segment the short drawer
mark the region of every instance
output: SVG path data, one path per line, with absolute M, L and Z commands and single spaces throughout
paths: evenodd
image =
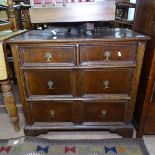
M 26 70 L 28 71 L 24 71 L 25 82 L 26 84 L 27 92 L 29 96 L 34 95 L 71 95 L 72 93 L 72 78 L 73 72 L 69 70 Z
M 51 66 L 75 66 L 76 62 L 75 46 L 74 45 L 70 46 L 47 46 L 47 47 L 43 45 L 33 45 L 35 46 L 31 46 L 21 47 L 19 48 L 20 54 L 21 65 L 27 65 L 25 66 L 34 65 L 32 66 L 37 65 L 42 66 L 46 65 Z
M 129 69 L 131 68 L 127 69 L 114 69 L 96 70 L 84 70 L 82 76 L 82 87 L 83 95 L 88 94 L 129 94 L 130 92 L 131 81 L 132 79 L 133 73 L 133 69 Z
M 36 122 L 73 122 L 73 117 L 74 111 L 73 102 L 71 101 L 42 101 L 39 101 L 35 102 L 30 102 L 30 110 L 31 118 L 33 123 Z
M 125 61 L 134 61 L 135 53 L 135 47 L 137 46 L 131 45 L 116 45 L 111 44 L 107 45 L 81 45 L 80 48 L 80 64 L 82 65 L 86 65 L 92 63 L 103 63 L 115 61 L 120 61 L 118 62 Z
M 110 102 L 96 101 L 96 102 L 91 101 L 87 102 L 89 101 L 82 103 L 82 121 L 85 122 L 124 122 L 125 120 L 125 112 L 126 102 Z

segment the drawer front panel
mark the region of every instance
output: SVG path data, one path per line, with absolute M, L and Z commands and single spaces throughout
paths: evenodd
M 42 66 L 46 64 L 46 65 L 53 66 L 51 65 L 58 66 L 65 66 L 63 65 L 74 66 L 76 64 L 75 59 L 75 46 L 54 46 L 48 47 L 40 46 L 40 45 L 38 46 L 34 45 L 36 46 L 28 47 L 22 47 L 20 48 L 21 54 L 20 56 L 22 61 L 21 63 L 24 65 L 31 65 L 29 64 L 33 63 L 33 65 L 37 65 Z
M 73 122 L 73 117 L 74 111 L 73 102 L 69 101 L 48 101 L 50 102 L 43 101 L 45 102 L 41 101 L 43 102 L 31 102 L 30 105 L 30 110 L 32 121 L 33 122 Z
M 132 69 L 117 69 L 111 70 L 106 69 L 108 70 L 87 70 L 83 71 L 83 85 L 83 95 L 88 94 L 127 94 L 130 92 L 130 88 L 132 77 L 133 74 L 131 73 L 133 72 Z
M 30 70 L 25 72 L 24 71 L 26 84 L 28 95 L 71 95 L 72 93 L 72 72 L 68 70 L 51 70 L 53 71 L 47 70 Z
M 89 102 L 84 102 L 82 105 L 82 121 L 85 122 L 123 122 L 125 118 L 125 109 L 126 103 L 124 102 L 96 102 L 91 101 Z
M 94 62 L 98 63 L 114 61 L 134 61 L 134 56 L 135 46 L 129 45 L 122 45 L 116 46 L 118 45 L 105 45 L 101 46 L 89 45 L 81 45 L 80 48 L 80 63 L 82 64 L 86 62 Z

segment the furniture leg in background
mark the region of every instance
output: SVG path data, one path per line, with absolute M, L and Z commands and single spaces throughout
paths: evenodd
M 17 110 L 14 97 L 12 92 L 12 88 L 9 80 L 7 79 L 8 80 L 0 81 L 1 87 L 3 98 L 4 103 L 6 107 L 8 113 L 10 117 L 10 119 L 14 127 L 15 131 L 19 131 L 20 130 L 19 123 L 19 118 L 17 112 Z
M 19 118 L 17 112 L 17 110 L 14 97 L 12 92 L 12 88 L 9 78 L 7 68 L 7 63 L 5 57 L 5 49 L 3 45 L 3 41 L 1 40 L 7 39 L 5 38 L 9 37 L 9 34 L 4 35 L 6 36 L 3 35 L 3 39 L 1 36 L 0 41 L 1 41 L 0 45 L 0 74 L 1 72 L 0 77 L 0 82 L 2 94 L 4 103 L 6 107 L 6 109 L 10 117 L 10 119 L 14 126 L 15 131 L 19 131 L 20 130 L 19 123 Z M 10 35 L 13 35 L 11 32 Z
M 10 38 L 23 32 L 21 29 L 21 31 L 17 31 L 19 28 L 13 4 L 13 0 L 7 0 L 7 3 L 8 5 L 5 9 L 7 9 L 8 13 L 7 12 L 8 18 L 8 20 L 7 20 L 5 25 L 3 24 L 0 25 L 0 82 L 2 94 L 5 106 L 6 106 L 6 109 L 10 117 L 10 119 L 14 126 L 15 131 L 19 131 L 20 130 L 19 123 L 19 118 L 17 112 L 16 104 L 15 103 L 15 99 L 12 92 L 12 88 L 8 74 L 7 66 L 7 62 L 5 58 L 6 49 L 3 47 L 5 43 L 4 43 L 6 39 Z M 1 10 L 3 10 L 3 9 L 2 7 Z

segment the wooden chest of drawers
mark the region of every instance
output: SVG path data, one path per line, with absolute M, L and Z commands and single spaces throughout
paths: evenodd
M 70 35 L 53 37 L 44 31 L 31 31 L 9 40 L 13 53 L 14 60 L 20 93 L 26 122 L 25 131 L 25 135 L 36 135 L 53 130 L 107 130 L 118 133 L 124 137 L 131 137 L 133 132 L 132 118 L 134 109 L 137 90 L 141 68 L 147 37 L 125 29 L 109 29 L 103 31 L 101 35 L 95 34 L 91 37 L 81 35 L 75 36 Z

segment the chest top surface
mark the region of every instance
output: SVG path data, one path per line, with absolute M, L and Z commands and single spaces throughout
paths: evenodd
M 52 30 L 37 30 L 27 31 L 27 32 L 10 39 L 10 40 L 7 41 L 10 43 L 21 43 L 40 42 L 69 42 L 69 41 L 73 42 L 88 41 L 111 41 L 131 41 L 146 40 L 150 39 L 149 36 L 144 35 L 133 31 L 128 29 L 124 29 L 116 28 L 114 29 L 103 29 L 98 30 L 90 35 L 88 35 L 85 31 L 74 29 L 73 29 L 69 32 L 66 30 L 65 29 L 59 30 L 56 31 L 57 35 L 53 35 L 51 31 Z

